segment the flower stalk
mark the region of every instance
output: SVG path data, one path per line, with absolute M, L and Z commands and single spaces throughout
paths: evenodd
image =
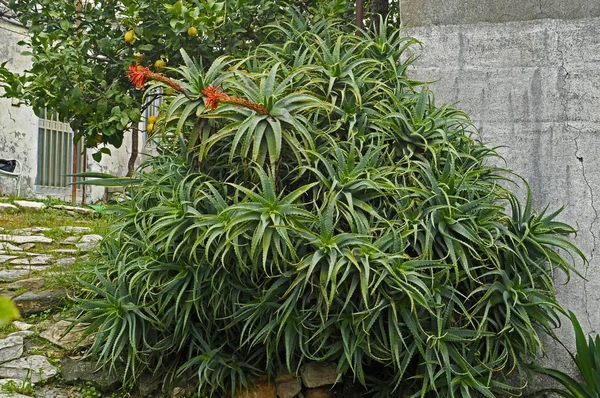
M 269 115 L 268 110 L 262 105 L 240 97 L 235 96 L 231 96 L 215 87 L 208 85 L 203 89 L 202 93 L 206 96 L 205 105 L 206 107 L 211 109 L 211 111 L 215 111 L 220 103 L 232 104 L 241 106 L 255 111 L 260 114 Z
M 148 67 L 144 67 L 139 64 L 139 61 L 134 64 L 129 66 L 128 71 L 128 76 L 130 81 L 139 89 L 143 89 L 146 82 L 152 80 L 161 82 L 169 86 L 175 90 L 181 93 L 185 94 L 182 87 L 174 80 L 160 73 L 152 72 Z

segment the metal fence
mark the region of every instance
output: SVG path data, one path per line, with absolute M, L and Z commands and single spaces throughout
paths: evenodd
M 36 185 L 46 188 L 51 188 L 68 189 L 72 178 L 68 175 L 76 172 L 83 171 L 85 162 L 84 150 L 81 140 L 75 148 L 72 140 L 74 135 L 68 123 L 58 120 L 58 114 L 41 109 L 40 113 L 38 135 L 38 163 L 37 170 Z M 77 150 L 77 168 L 73 171 L 73 150 Z
M 156 145 L 151 138 L 147 131 L 148 123 L 148 118 L 152 116 L 156 116 L 159 114 L 159 110 L 162 104 L 162 97 L 158 96 L 148 105 L 143 114 L 143 119 L 141 125 L 140 132 L 142 133 L 141 138 L 141 147 L 153 147 Z M 156 89 L 149 93 L 152 95 L 159 94 L 161 93 L 160 89 Z

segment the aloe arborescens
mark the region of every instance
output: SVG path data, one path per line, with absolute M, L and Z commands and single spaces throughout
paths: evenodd
M 542 349 L 539 332 L 551 332 L 561 309 L 554 296 L 552 270 L 570 271 L 573 263 L 561 255 L 560 249 L 584 257 L 565 237 L 575 232 L 569 225 L 554 220 L 558 213 L 534 212 L 527 197 L 525 207 L 503 184 L 509 174 L 488 162 L 497 153 L 471 138 L 469 118 L 451 106 L 436 106 L 428 87 L 407 77 L 406 48 L 414 42 L 382 23 L 377 34 L 354 35 L 351 29 L 334 21 L 309 23 L 296 16 L 287 25 L 268 27 L 284 43 L 261 46 L 244 61 L 223 57 L 204 70 L 183 54 L 187 64 L 178 68 L 183 91 L 166 99 L 162 115 L 160 153 L 143 164 L 129 200 L 120 205 L 121 222 L 104 242 L 104 261 L 97 269 L 97 283 L 88 286 L 93 295 L 81 301 L 82 319 L 91 322 L 90 331 L 98 332 L 92 352 L 106 362 L 124 360 L 133 375 L 149 369 L 197 372 L 201 387 L 216 392 L 248 383 L 252 376 L 297 370 L 306 361 L 334 361 L 340 374 L 351 376 L 381 396 L 492 397 L 520 390 L 504 376 L 519 369 Z M 256 106 L 242 106 L 234 101 L 206 102 L 207 87 L 217 87 Z

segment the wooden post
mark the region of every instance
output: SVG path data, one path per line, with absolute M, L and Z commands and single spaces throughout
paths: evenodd
M 86 172 L 87 170 L 87 159 L 85 146 L 82 145 L 83 147 L 81 156 L 83 157 L 82 162 L 83 166 L 83 170 L 81 171 Z M 86 186 L 82 184 L 81 188 L 82 192 L 82 200 L 81 205 L 85 204 L 86 196 Z M 85 180 L 85 177 L 81 179 Z
M 363 23 L 364 19 L 364 0 L 357 0 L 356 3 L 356 22 L 357 28 L 356 35 L 360 34 L 359 30 L 364 27 Z
M 78 151 L 77 146 L 74 142 L 73 147 L 72 172 L 73 175 L 77 172 L 78 160 Z M 72 176 L 72 199 L 71 201 L 74 206 L 76 203 L 77 186 L 75 183 L 77 179 L 75 176 Z

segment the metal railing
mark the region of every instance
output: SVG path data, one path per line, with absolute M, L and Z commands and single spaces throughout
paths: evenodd
M 67 175 L 84 170 L 85 156 L 81 156 L 84 150 L 81 140 L 75 148 L 72 140 L 74 135 L 68 123 L 59 120 L 56 113 L 47 111 L 43 108 L 40 112 L 38 135 L 38 163 L 37 170 L 36 185 L 46 188 L 51 188 L 68 189 L 72 178 Z M 73 170 L 73 150 L 75 149 L 78 155 L 77 170 Z
M 151 116 L 156 116 L 159 114 L 159 110 L 162 104 L 162 97 L 158 96 L 147 106 L 143 113 L 143 117 L 140 130 L 141 134 L 141 147 L 152 147 L 156 145 L 151 138 L 147 131 L 148 123 L 148 118 Z M 154 95 L 160 93 L 159 89 L 154 89 L 149 95 Z

